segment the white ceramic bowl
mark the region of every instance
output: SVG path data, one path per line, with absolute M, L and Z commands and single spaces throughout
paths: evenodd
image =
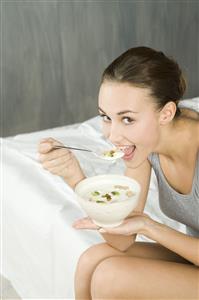
M 87 214 L 92 219 L 94 223 L 101 227 L 112 227 L 117 226 L 122 223 L 125 218 L 131 213 L 136 206 L 138 202 L 138 198 L 140 193 L 140 186 L 138 182 L 126 176 L 120 175 L 100 175 L 87 178 L 82 181 L 76 186 L 75 191 L 77 199 L 80 205 Z M 102 189 L 102 190 L 107 189 L 111 191 L 114 185 L 128 186 L 131 191 L 133 191 L 133 195 L 124 200 L 105 204 L 98 203 L 88 200 L 88 194 L 94 191 Z

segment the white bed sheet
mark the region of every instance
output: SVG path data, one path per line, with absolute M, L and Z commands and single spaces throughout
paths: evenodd
M 3 263 L 2 267 L 3 275 L 10 280 L 20 296 L 24 299 L 29 298 L 57 298 L 74 299 L 73 283 L 75 270 L 78 259 L 82 252 L 92 245 L 103 241 L 100 235 L 95 231 L 77 231 L 71 227 L 72 222 L 85 215 L 75 200 L 73 190 L 59 177 L 53 175 L 43 169 L 38 161 L 37 146 L 40 139 L 50 136 L 70 145 L 92 147 L 97 143 L 104 144 L 100 131 L 100 119 L 96 117 L 83 123 L 35 132 L 2 139 L 3 159 L 3 199 L 1 203 L 2 213 L 2 251 Z M 114 163 L 101 160 L 88 153 L 76 152 L 77 157 L 87 176 L 111 173 L 123 174 L 125 164 L 120 160 Z M 183 232 L 185 229 L 184 225 L 175 222 L 165 216 L 160 210 L 158 203 L 158 195 L 155 174 L 152 174 L 147 204 L 145 210 L 151 217 Z M 148 240 L 142 236 L 138 236 L 139 241 Z

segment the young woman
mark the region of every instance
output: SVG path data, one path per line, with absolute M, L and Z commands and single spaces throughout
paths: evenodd
M 76 299 L 199 299 L 199 170 L 199 112 L 188 109 L 179 109 L 178 104 L 185 91 L 186 85 L 181 71 L 177 63 L 162 53 L 146 47 L 136 47 L 128 50 L 111 63 L 103 73 L 99 96 L 99 112 L 102 118 L 104 136 L 118 147 L 124 148 L 126 169 L 125 175 L 135 179 L 142 185 L 142 190 L 137 208 L 120 226 L 109 229 L 98 228 L 89 218 L 76 221 L 74 227 L 78 229 L 96 229 L 102 234 L 106 242 L 91 247 L 80 257 L 76 271 L 75 284 Z M 77 161 L 71 152 L 64 149 L 51 151 L 54 144 L 59 143 L 52 139 L 46 139 L 41 142 L 39 149 L 43 166 L 53 173 L 62 176 L 73 187 L 85 177 Z M 179 232 L 163 224 L 156 222 L 143 212 L 149 187 L 151 168 L 155 171 L 158 181 L 160 206 L 163 212 L 171 218 L 185 224 L 187 228 L 187 234 Z M 136 234 L 143 234 L 157 243 L 135 242 Z

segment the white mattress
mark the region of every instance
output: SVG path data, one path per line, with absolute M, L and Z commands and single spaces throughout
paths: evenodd
M 96 117 L 81 124 L 77 124 L 40 131 L 1 139 L 3 147 L 3 178 L 2 223 L 2 248 L 3 263 L 2 267 L 3 275 L 9 279 L 22 298 L 57 298 L 74 299 L 73 281 L 77 261 L 82 252 L 92 245 L 103 241 L 101 237 L 97 231 L 77 231 L 71 227 L 72 222 L 85 215 L 76 202 L 73 191 L 60 177 L 53 175 L 43 169 L 37 159 L 37 145 L 41 138 L 52 137 L 69 145 L 91 147 L 97 143 L 103 144 L 104 142 L 100 133 L 100 120 Z M 123 174 L 124 168 L 123 162 L 119 160 L 113 163 L 101 160 L 88 153 L 82 152 L 75 152 L 87 176 L 111 173 Z M 158 203 L 158 195 L 155 176 L 153 172 L 145 212 L 158 221 L 165 223 L 184 232 L 184 226 L 169 219 L 160 211 Z M 138 236 L 139 241 L 148 240 L 142 236 Z

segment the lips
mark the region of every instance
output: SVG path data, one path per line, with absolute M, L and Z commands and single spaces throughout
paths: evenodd
M 134 145 L 130 145 L 132 146 L 124 146 L 120 147 L 120 151 L 121 149 L 124 153 L 123 159 L 127 160 L 132 159 L 132 158 L 134 154 L 134 150 L 135 152 L 136 146 Z

